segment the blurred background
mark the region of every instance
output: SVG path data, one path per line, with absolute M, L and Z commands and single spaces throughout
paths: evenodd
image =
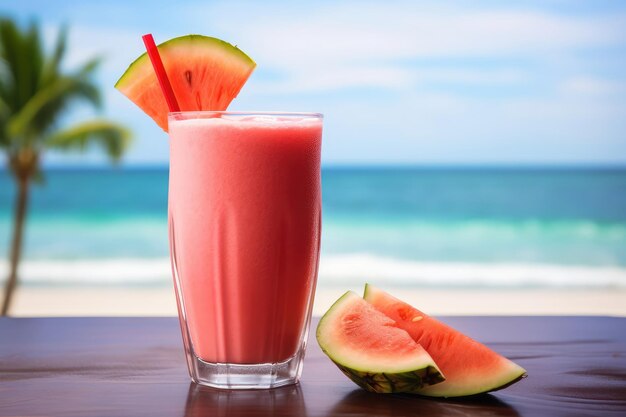
M 57 70 L 84 81 L 71 98 L 51 106 L 57 111 L 45 131 L 50 138 L 31 181 L 19 278 L 10 313 L 16 315 L 175 315 L 168 254 L 167 229 L 168 138 L 154 123 L 112 86 L 143 49 L 141 34 L 152 32 L 158 42 L 192 32 L 215 36 L 237 45 L 257 61 L 258 68 L 229 109 L 324 112 L 323 177 L 324 225 L 316 313 L 321 314 L 345 289 L 360 291 L 364 282 L 374 283 L 434 314 L 626 314 L 626 4 L 612 1 L 478 1 L 469 3 L 456 1 L 276 2 L 38 1 L 2 2 L 0 15 L 26 34 L 33 21 L 40 30 L 43 52 L 54 58 L 66 24 L 67 44 Z M 14 211 L 20 188 L 8 168 L 15 150 L 8 140 L 19 128 L 9 122 L 9 107 L 0 105 L 4 144 L 0 172 L 0 280 L 9 277 Z M 9 59 L 20 61 L 24 72 L 36 67 L 25 47 L 9 54 L 10 31 L 2 30 L 2 81 L 10 84 Z M 23 123 L 23 138 L 34 124 Z M 109 162 L 121 156 L 117 166 Z

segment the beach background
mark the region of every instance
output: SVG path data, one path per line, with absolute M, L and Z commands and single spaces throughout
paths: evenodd
M 365 281 L 390 290 L 438 313 L 515 313 L 536 314 L 568 312 L 626 314 L 626 168 L 466 167 L 327 167 L 323 169 L 323 233 L 316 313 L 320 314 L 346 289 L 360 290 Z M 174 313 L 167 239 L 167 167 L 136 168 L 57 168 L 48 170 L 46 185 L 33 194 L 22 274 L 22 286 L 16 302 L 16 313 L 60 314 L 74 312 L 84 314 Z M 0 174 L 0 201 L 9 201 L 13 191 L 6 171 Z M 8 204 L 0 206 L 0 230 L 9 230 L 11 212 Z M 7 252 L 7 238 L 0 242 L 0 251 Z M 0 265 L 5 270 L 8 264 L 3 259 Z
M 95 112 L 80 103 L 69 106 L 60 124 L 103 115 L 132 129 L 134 142 L 118 166 L 111 167 L 100 149 L 90 148 L 79 154 L 48 152 L 42 160 L 46 179 L 32 187 L 20 281 L 11 313 L 15 315 L 176 315 L 168 256 L 167 225 L 168 137 L 112 85 L 144 48 L 140 36 L 151 31 L 158 42 L 192 32 L 226 39 L 251 55 L 259 65 L 229 110 L 315 111 L 325 113 L 322 157 L 323 227 L 319 282 L 314 312 L 321 315 L 345 290 L 361 291 L 365 282 L 373 283 L 433 314 L 626 314 L 626 4 L 609 1 L 419 1 L 318 2 L 188 1 L 176 3 L 153 0 L 95 2 L 30 0 L 0 3 L 0 14 L 25 26 L 33 20 L 41 25 L 44 45 L 50 50 L 63 24 L 68 26 L 68 48 L 63 66 L 70 72 L 95 56 L 103 59 L 94 80 L 104 96 L 102 108 Z M 6 275 L 15 188 L 4 160 L 0 159 L 0 283 Z

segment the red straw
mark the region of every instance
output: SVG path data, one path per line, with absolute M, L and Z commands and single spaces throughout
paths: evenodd
M 180 109 L 161 59 L 158 49 L 151 34 L 147 34 L 142 36 L 147 52 L 155 72 L 170 112 L 178 112 Z

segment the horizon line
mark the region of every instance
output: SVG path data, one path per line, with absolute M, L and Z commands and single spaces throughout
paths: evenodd
M 501 169 L 505 170 L 524 169 L 558 169 L 619 170 L 626 170 L 626 162 L 605 163 L 591 162 L 519 162 L 513 163 L 493 162 L 431 163 L 414 163 L 322 163 L 321 168 L 334 170 L 349 169 L 441 169 Z M 111 164 L 102 163 L 68 164 L 61 164 L 51 163 L 42 165 L 42 169 L 55 171 L 90 170 L 152 170 L 162 170 L 169 168 L 169 163 L 149 163 Z M 8 171 L 7 163 L 0 165 L 0 172 Z

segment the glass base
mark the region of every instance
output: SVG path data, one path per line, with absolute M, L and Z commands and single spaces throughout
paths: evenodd
M 301 374 L 304 350 L 303 349 L 287 361 L 276 363 L 241 365 L 243 364 L 210 363 L 194 356 L 188 359 L 190 374 L 193 381 L 201 385 L 221 389 L 269 389 L 298 383 Z

